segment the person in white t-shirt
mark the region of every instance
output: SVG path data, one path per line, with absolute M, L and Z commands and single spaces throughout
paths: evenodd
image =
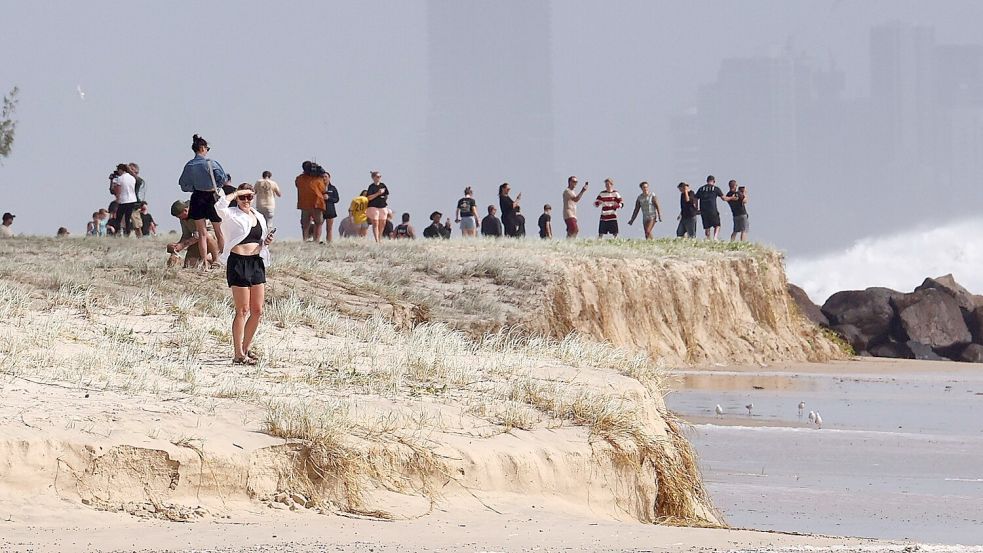
M 118 164 L 117 169 L 119 175 L 113 179 L 113 191 L 117 195 L 119 204 L 118 205 L 116 219 L 118 223 L 117 229 L 123 231 L 121 232 L 128 237 L 133 229 L 132 216 L 134 211 L 138 205 L 135 187 L 136 187 L 136 179 L 130 172 L 130 167 L 126 164 Z

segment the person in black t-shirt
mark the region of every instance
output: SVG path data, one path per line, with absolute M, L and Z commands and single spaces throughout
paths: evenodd
M 393 213 L 387 208 L 384 210 L 386 214 L 385 216 L 383 229 L 381 232 L 381 236 L 388 239 L 392 239 L 394 236 Z
M 695 238 L 697 221 L 696 220 L 698 212 L 697 201 L 695 196 L 686 182 L 681 182 L 676 186 L 680 192 L 680 215 L 676 218 L 679 222 L 676 233 L 676 237 L 686 237 Z
M 494 237 L 497 238 L 502 237 L 504 233 L 503 228 L 503 224 L 496 216 L 497 209 L 492 205 L 488 205 L 488 215 L 481 220 L 481 232 L 482 236 Z
M 465 237 L 472 237 L 477 236 L 478 216 L 476 202 L 473 198 L 472 188 L 469 186 L 464 189 L 464 197 L 459 200 L 455 209 L 455 222 L 459 223 L 462 235 Z
M 426 227 L 423 232 L 424 238 L 438 238 L 449 239 L 451 235 L 451 225 L 449 217 L 445 224 L 441 226 L 440 221 L 442 215 L 438 210 L 429 215 L 432 222 L 430 226 Z
M 723 192 L 715 183 L 715 177 L 711 175 L 707 177 L 706 184 L 699 189 L 696 194 L 699 201 L 699 211 L 702 217 L 705 234 L 707 240 L 711 239 L 716 240 L 718 239 L 720 224 L 720 217 L 717 208 L 717 198 L 723 198 Z
M 366 214 L 376 242 L 379 242 L 386 233 L 385 231 L 387 223 L 391 226 L 391 221 L 387 220 L 391 213 L 388 209 L 388 203 L 389 191 L 387 185 L 381 181 L 381 174 L 377 171 L 371 171 L 372 184 L 367 188 L 367 195 L 369 202 Z
M 509 183 L 506 182 L 499 186 L 499 196 L 501 211 L 501 222 L 503 226 L 505 235 L 511 237 L 516 237 L 518 230 L 518 222 L 516 216 L 516 209 L 519 205 L 521 198 L 521 193 L 518 194 L 514 200 L 509 196 L 511 189 Z
M 544 207 L 544 211 L 538 219 L 539 235 L 542 239 L 553 239 L 551 221 L 551 206 L 547 203 Z
M 729 180 L 729 190 L 724 198 L 728 203 L 732 211 L 734 226 L 730 239 L 733 242 L 739 237 L 740 241 L 746 241 L 748 229 L 748 215 L 746 207 L 748 201 L 748 197 L 745 186 L 738 186 L 737 180 Z
M 524 216 L 521 212 L 521 206 L 516 205 L 515 210 L 515 216 L 514 214 L 516 224 L 515 237 L 526 237 L 525 220 Z

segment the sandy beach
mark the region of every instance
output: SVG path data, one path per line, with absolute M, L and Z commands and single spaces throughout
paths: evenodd
M 667 404 L 694 426 L 689 435 L 701 456 L 701 468 L 715 502 L 733 526 L 801 532 L 913 540 L 930 543 L 983 545 L 983 416 L 983 370 L 972 364 L 862 358 L 852 361 L 823 364 L 782 364 L 766 367 L 731 367 L 679 372 L 677 389 L 667 397 Z M 819 410 L 825 422 L 821 431 L 798 414 L 797 404 L 803 400 L 809 410 Z M 712 410 L 719 403 L 726 413 L 718 418 Z M 749 417 L 745 405 L 755 405 Z

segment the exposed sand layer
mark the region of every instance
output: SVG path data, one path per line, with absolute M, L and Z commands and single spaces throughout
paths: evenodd
M 138 521 L 204 521 L 216 527 L 242 516 L 354 515 L 408 522 L 450 509 L 456 517 L 503 513 L 533 497 L 554 514 L 570 513 L 605 523 L 652 522 L 705 526 L 724 524 L 703 487 L 692 450 L 664 403 L 666 361 L 691 350 L 686 359 L 826 358 L 835 347 L 791 311 L 777 254 L 688 243 L 659 263 L 667 270 L 678 264 L 683 280 L 712 269 L 748 271 L 747 278 L 773 277 L 763 292 L 736 289 L 737 281 L 677 289 L 679 293 L 705 292 L 708 302 L 652 319 L 652 305 L 617 315 L 594 290 L 616 290 L 610 282 L 656 268 L 661 246 L 644 246 L 642 266 L 633 245 L 531 245 L 481 241 L 377 246 L 348 243 L 326 248 L 284 244 L 271 271 L 264 322 L 255 348 L 263 359 L 257 367 L 229 365 L 229 299 L 222 272 L 202 273 L 163 268 L 154 241 L 17 240 L 0 243 L 0 498 L 15 526 L 49 520 L 53 513 L 72 512 L 85 528 L 121 514 Z M 581 317 L 604 320 L 598 329 L 557 327 L 563 304 L 558 294 L 586 299 L 576 307 Z M 644 345 L 634 338 L 617 347 L 602 341 L 626 327 L 650 328 L 661 337 Z M 743 329 L 734 346 L 712 346 L 716 324 L 734 324 Z M 465 246 L 476 248 L 475 267 L 456 267 Z M 593 284 L 583 254 L 599 257 Z M 669 334 L 681 322 L 696 333 Z

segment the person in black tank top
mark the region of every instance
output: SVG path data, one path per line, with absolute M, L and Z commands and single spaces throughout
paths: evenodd
M 413 227 L 409 224 L 410 218 L 410 213 L 402 213 L 402 223 L 394 228 L 394 239 L 415 239 L 415 233 Z

